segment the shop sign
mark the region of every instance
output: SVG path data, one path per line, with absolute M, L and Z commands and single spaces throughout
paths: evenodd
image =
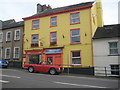
M 58 53 L 62 53 L 62 49 L 46 49 L 46 54 Z
M 32 54 L 37 53 L 41 53 L 41 51 L 37 52 L 38 51 L 34 51 L 32 52 L 27 52 L 27 54 Z

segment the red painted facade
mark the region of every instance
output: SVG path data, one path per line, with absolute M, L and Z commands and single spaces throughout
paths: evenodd
M 41 60 L 45 62 L 46 62 L 50 61 L 47 59 L 51 59 L 52 63 L 51 61 L 52 65 L 56 65 L 61 64 L 62 66 L 63 60 L 62 61 L 63 55 L 62 57 L 63 53 L 62 48 L 64 47 L 59 47 L 57 48 L 48 48 L 50 49 L 46 48 L 41 50 L 28 50 L 24 51 L 26 52 L 26 64 L 29 64 L 29 55 L 41 55 Z M 57 51 L 57 53 L 51 52 L 47 53 L 47 50 L 57 50 L 55 49 L 59 49 L 62 51 L 58 53 Z

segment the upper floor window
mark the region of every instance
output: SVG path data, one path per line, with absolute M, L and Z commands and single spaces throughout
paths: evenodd
M 8 31 L 6 34 L 6 41 L 11 41 L 11 31 Z
M 34 34 L 33 36 L 32 34 L 32 42 L 31 47 L 38 47 L 38 42 L 39 42 L 38 38 L 38 34 Z
M 72 24 L 80 23 L 80 15 L 79 14 L 81 13 L 72 13 L 70 16 L 71 21 L 69 22 Z
M 20 40 L 20 30 L 15 30 L 14 39 L 15 40 Z
M 50 45 L 56 45 L 57 43 L 57 39 L 56 32 L 51 32 L 50 35 Z
M 51 26 L 57 26 L 57 17 L 51 17 Z
M 73 51 L 71 52 L 72 54 L 72 64 L 77 65 L 81 64 L 81 62 L 80 51 Z
M 5 48 L 5 59 L 10 59 L 11 48 Z
M 19 58 L 20 48 L 21 47 L 14 47 L 14 58 Z
M 112 55 L 118 55 L 118 47 L 117 42 L 109 42 L 109 54 Z
M 39 29 L 39 20 L 33 20 L 32 23 L 32 29 Z
M 71 43 L 80 43 L 80 29 L 73 29 L 75 30 L 71 30 Z
M 38 43 L 38 34 L 34 34 L 36 35 L 32 35 L 32 43 Z
M 4 41 L 3 40 L 3 34 L 4 33 L 0 32 L 0 42 Z

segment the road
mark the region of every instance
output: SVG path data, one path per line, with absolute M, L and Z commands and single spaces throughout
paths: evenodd
M 90 77 L 75 75 L 74 76 L 62 74 L 60 75 L 52 75 L 40 73 L 30 73 L 26 70 L 18 69 L 20 70 L 12 69 L 2 69 L 2 74 L 0 74 L 0 75 L 2 78 L 2 80 L 0 80 L 0 83 L 2 83 L 2 88 L 118 88 L 118 80 L 116 79 L 102 78 Z

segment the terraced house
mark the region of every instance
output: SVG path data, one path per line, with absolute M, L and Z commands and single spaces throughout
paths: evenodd
M 62 65 L 66 67 L 92 67 L 94 66 L 93 59 L 93 45 L 92 38 L 96 30 L 96 28 L 101 27 L 103 26 L 102 15 L 102 9 L 101 2 L 102 1 L 98 0 L 94 2 L 87 2 L 68 6 L 56 8 L 53 8 L 53 9 L 49 6 L 37 4 L 37 14 L 27 17 L 23 18 L 24 20 L 24 43 L 23 54 L 24 52 L 23 64 L 28 63 L 38 63 L 42 61 L 51 61 L 53 65 L 58 64 Z
M 3 21 L 1 21 L 2 26 L 1 24 L 0 37 L 0 58 L 4 60 L 7 60 L 9 62 L 9 66 L 15 67 L 19 67 L 19 68 L 21 67 L 22 59 L 22 51 L 23 47 L 22 49 L 23 45 L 22 46 L 23 42 L 23 28 L 24 24 L 23 26 L 23 21 L 17 22 L 13 19 L 9 20 Z

